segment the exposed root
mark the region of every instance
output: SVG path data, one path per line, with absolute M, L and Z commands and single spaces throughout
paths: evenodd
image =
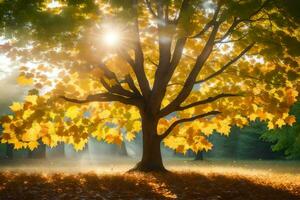
M 132 173 L 136 172 L 149 173 L 153 172 L 160 173 L 170 173 L 170 171 L 169 171 L 162 165 L 149 164 L 145 164 L 141 162 L 140 162 L 138 163 L 137 163 L 135 167 L 129 170 L 127 173 Z

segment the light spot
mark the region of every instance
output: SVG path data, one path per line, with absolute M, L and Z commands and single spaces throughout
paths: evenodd
M 105 43 L 106 44 L 109 46 L 117 46 L 120 42 L 120 36 L 118 32 L 110 30 L 110 31 L 105 32 L 104 37 L 103 35 L 103 40 Z
M 47 8 L 52 9 L 58 8 L 62 6 L 60 2 L 58 1 L 52 0 L 51 2 L 47 4 Z

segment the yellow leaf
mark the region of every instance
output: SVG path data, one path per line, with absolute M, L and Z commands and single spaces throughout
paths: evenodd
M 113 143 L 119 145 L 120 146 L 122 144 L 123 140 L 122 136 L 120 134 L 116 136 L 115 135 Z
M 105 140 L 108 144 L 112 144 L 114 140 L 114 139 L 113 135 L 107 135 L 105 136 Z
M 134 108 L 133 108 L 129 110 L 131 115 L 131 119 L 140 119 L 140 114 L 138 110 Z
M 257 117 L 257 115 L 253 113 L 251 114 L 250 114 L 249 118 L 251 121 L 255 121 L 255 120 Z
M 80 142 L 76 143 L 73 144 L 75 150 L 78 151 L 83 150 L 87 142 L 87 140 L 85 139 L 81 139 Z
M 80 113 L 80 109 L 76 106 L 72 106 L 68 108 L 65 114 L 67 118 L 68 117 L 72 119 L 76 118 Z
M 51 142 L 51 140 L 49 136 L 46 136 L 42 137 L 42 142 L 47 145 L 50 146 Z
M 296 120 L 295 116 L 291 115 L 292 116 L 288 116 L 285 120 L 286 123 L 291 126 L 296 122 Z
M 276 122 L 276 123 L 280 129 L 284 124 L 285 126 L 285 123 L 283 119 L 278 119 Z
M 29 142 L 30 141 L 36 141 L 38 138 L 38 134 L 40 133 L 41 129 L 40 125 L 36 123 L 34 123 L 32 127 L 22 135 L 22 140 L 25 141 Z
M 14 149 L 21 149 L 23 147 L 23 143 L 19 141 L 16 141 L 14 144 Z
M 185 154 L 187 150 L 185 147 L 185 145 L 178 145 L 176 149 L 175 149 L 177 153 L 181 153 Z
M 23 104 L 16 102 L 12 102 L 14 103 L 10 106 L 8 107 L 14 112 L 15 112 L 19 111 L 23 109 Z
M 36 141 L 32 141 L 28 143 L 28 148 L 32 151 L 36 148 L 38 147 L 39 143 Z
M 228 136 L 230 132 L 231 127 L 230 126 L 229 122 L 226 120 L 222 120 L 218 126 L 217 131 L 222 134 Z
M 27 78 L 26 76 L 22 75 L 18 77 L 17 80 L 18 84 L 23 85 L 32 85 L 33 83 L 33 79 L 31 78 Z
M 100 112 L 99 115 L 102 119 L 110 117 L 110 113 L 111 114 L 109 110 L 104 110 Z
M 27 119 L 35 112 L 32 110 L 25 110 L 22 117 L 25 121 Z
M 1 143 L 5 144 L 5 143 L 9 142 L 5 139 L 1 139 Z
M 268 123 L 268 129 L 271 129 L 269 130 L 274 129 L 274 125 L 270 120 Z
M 37 95 L 29 95 L 25 97 L 25 101 L 32 103 L 34 105 L 38 104 L 37 103 L 37 97 L 38 99 Z
M 129 140 L 129 142 L 135 139 L 136 136 L 137 135 L 131 132 L 127 132 L 126 137 L 125 137 L 128 142 Z
M 207 126 L 202 128 L 201 131 L 202 133 L 208 136 L 208 135 L 212 134 L 213 131 L 215 127 L 213 125 L 209 125 Z

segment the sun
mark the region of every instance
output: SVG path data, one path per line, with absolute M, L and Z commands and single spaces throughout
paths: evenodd
M 104 33 L 103 38 L 103 42 L 109 46 L 113 47 L 118 45 L 120 42 L 121 38 L 119 33 L 115 31 L 108 31 Z
M 53 0 L 47 4 L 47 8 L 52 9 L 58 8 L 62 6 L 62 4 L 58 1 Z

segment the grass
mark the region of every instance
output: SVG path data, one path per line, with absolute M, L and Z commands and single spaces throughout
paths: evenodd
M 77 161 L 62 161 L 58 162 L 48 161 L 44 161 L 22 162 L 24 165 L 10 163 L 2 164 L 0 175 L 0 199 L 82 199 L 155 199 L 186 199 L 221 200 L 226 199 L 235 200 L 239 199 L 244 200 L 250 199 L 287 200 L 300 199 L 300 174 L 299 163 L 295 162 L 261 161 L 230 161 L 218 160 L 199 162 L 180 160 L 170 160 L 166 161 L 166 166 L 173 172 L 168 174 L 142 174 L 136 173 L 132 174 L 124 173 L 128 169 L 133 166 L 134 160 L 118 159 L 116 164 L 116 160 L 109 160 L 99 163 L 86 163 L 89 161 L 81 161 L 87 165 L 82 165 Z

